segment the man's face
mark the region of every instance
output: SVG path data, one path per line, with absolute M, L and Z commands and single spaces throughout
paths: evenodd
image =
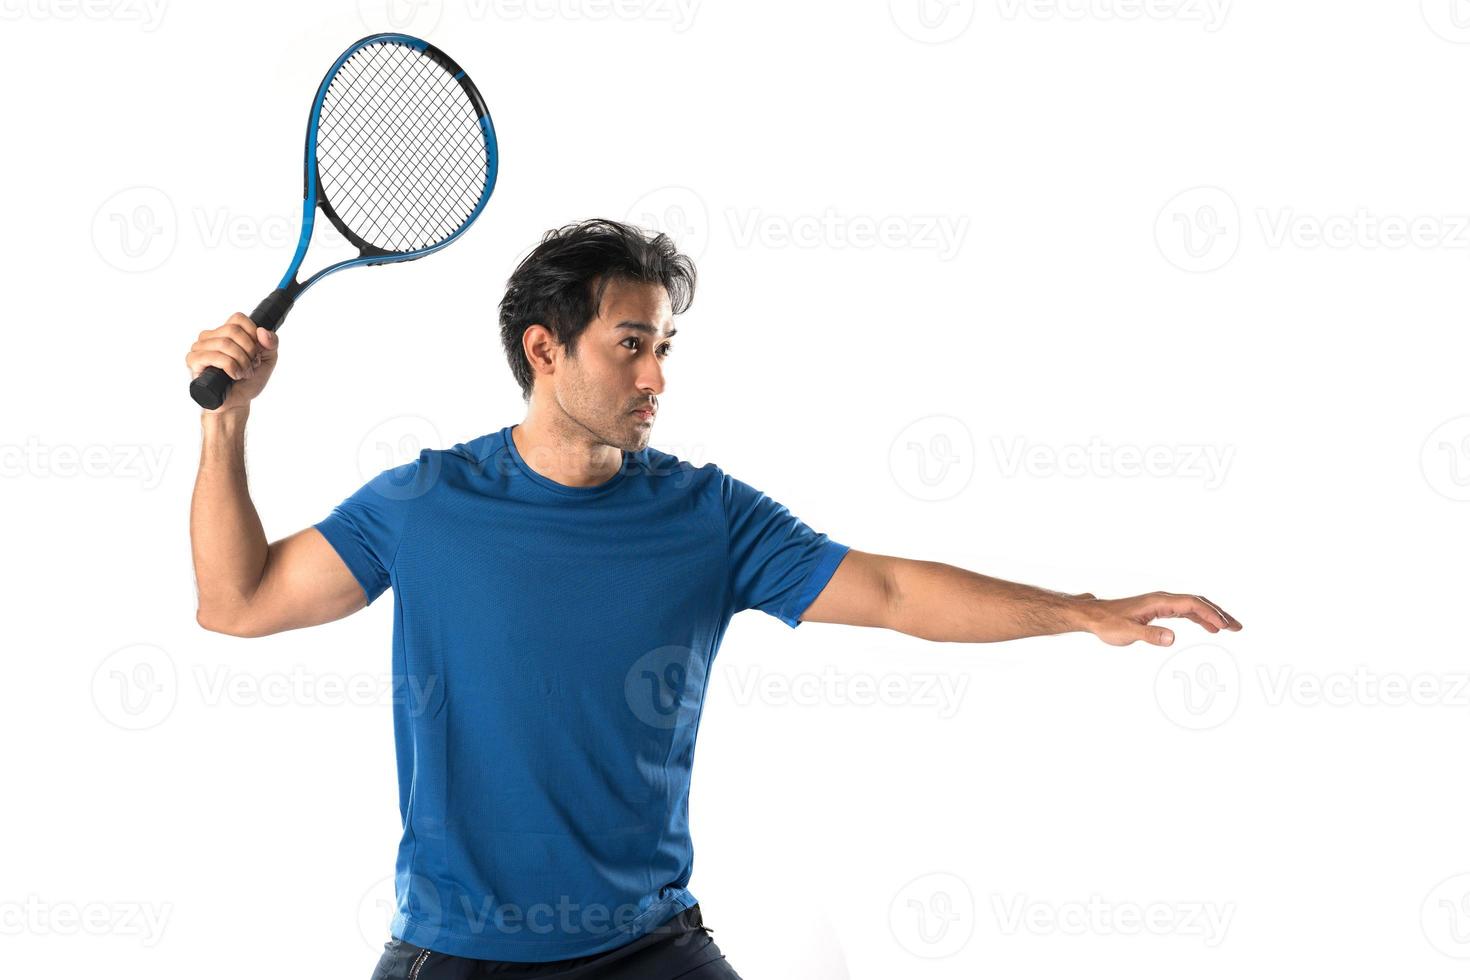
M 608 444 L 633 453 L 647 447 L 655 417 L 636 413 L 658 409 L 658 397 L 664 390 L 664 363 L 672 347 L 669 340 L 675 332 L 668 292 L 662 285 L 615 279 L 608 283 L 599 313 L 577 340 L 575 356 L 561 358 L 553 376 L 555 397 L 563 412 Z

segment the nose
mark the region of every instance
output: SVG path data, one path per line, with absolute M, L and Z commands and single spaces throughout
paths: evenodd
M 638 389 L 645 394 L 655 396 L 662 393 L 665 388 L 665 381 L 662 366 L 656 357 L 651 357 L 642 360 L 638 381 Z

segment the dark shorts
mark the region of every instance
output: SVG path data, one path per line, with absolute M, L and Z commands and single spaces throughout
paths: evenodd
M 697 903 L 647 934 L 617 949 L 582 957 L 539 963 L 517 963 L 457 957 L 419 947 L 399 939 L 390 940 L 370 980 L 478 980 L 483 977 L 498 980 L 526 980 L 548 978 L 565 980 L 741 980 L 712 939 L 713 930 L 704 926 Z

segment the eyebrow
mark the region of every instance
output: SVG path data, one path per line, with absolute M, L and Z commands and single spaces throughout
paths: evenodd
M 623 321 L 616 325 L 615 329 L 621 329 L 626 328 L 635 330 L 642 333 L 653 335 L 657 335 L 657 331 L 649 324 L 641 321 Z M 672 326 L 666 335 L 664 335 L 666 339 L 674 337 L 678 329 Z

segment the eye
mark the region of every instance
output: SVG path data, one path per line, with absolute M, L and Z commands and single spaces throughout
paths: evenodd
M 630 336 L 623 339 L 620 343 L 628 349 L 636 351 L 641 347 L 641 342 L 639 338 Z M 672 350 L 672 342 L 667 342 L 659 348 L 659 357 L 667 356 Z M 634 345 L 629 348 L 629 344 Z

